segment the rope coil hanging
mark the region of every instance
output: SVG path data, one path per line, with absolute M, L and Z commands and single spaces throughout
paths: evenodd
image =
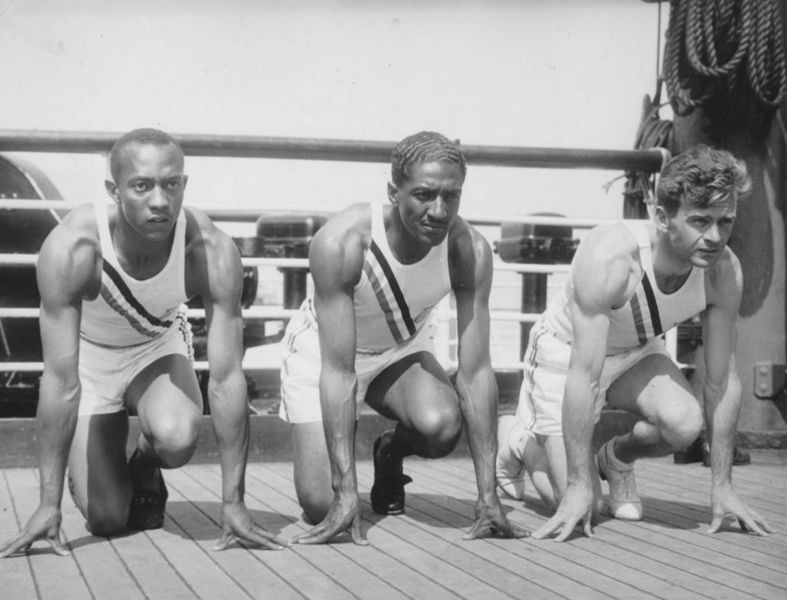
M 664 56 L 664 78 L 674 112 L 679 115 L 686 115 L 709 101 L 714 95 L 723 90 L 731 91 L 748 88 L 758 103 L 769 108 L 777 108 L 787 97 L 787 79 L 780 12 L 778 0 L 671 0 L 668 35 Z

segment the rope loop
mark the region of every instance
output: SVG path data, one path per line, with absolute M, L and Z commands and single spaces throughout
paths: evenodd
M 671 0 L 669 22 L 664 53 L 663 76 L 673 109 L 676 114 L 684 116 L 706 103 L 721 90 L 735 91 L 746 84 L 759 103 L 772 108 L 779 106 L 787 93 L 787 75 L 778 0 Z

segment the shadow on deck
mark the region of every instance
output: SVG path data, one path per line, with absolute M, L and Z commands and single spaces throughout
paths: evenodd
M 670 458 L 639 461 L 637 471 L 646 517 L 637 523 L 603 519 L 595 529 L 594 540 L 576 536 L 565 544 L 530 539 L 461 541 L 462 532 L 472 524 L 476 489 L 471 460 L 460 455 L 438 460 L 406 459 L 405 471 L 415 479 L 407 488 L 407 514 L 384 518 L 372 513 L 367 498 L 373 475 L 370 460 L 358 461 L 358 475 L 369 547 L 354 546 L 346 537 L 326 546 L 295 546 L 281 552 L 235 546 L 221 553 L 210 550 L 220 534 L 220 468 L 214 463 L 195 464 L 164 473 L 171 493 L 164 529 L 105 539 L 87 534 L 81 516 L 68 496 L 63 501 L 63 531 L 73 551 L 69 558 L 56 557 L 44 542 L 37 543 L 29 553 L 0 561 L 3 597 L 52 599 L 91 598 L 227 598 L 494 599 L 498 598 L 567 599 L 780 599 L 787 596 L 787 510 L 785 506 L 787 451 L 754 451 L 752 465 L 734 468 L 734 481 L 751 506 L 768 519 L 777 532 L 765 538 L 743 533 L 734 525 L 715 535 L 708 535 L 710 472 L 699 464 L 674 465 Z M 262 527 L 289 537 L 307 529 L 295 499 L 291 465 L 285 461 L 250 462 L 247 474 L 247 504 Z M 27 520 L 38 501 L 37 470 L 30 468 L 3 469 L 0 484 L 0 538 L 7 539 Z M 503 500 L 509 519 L 533 531 L 545 521 L 549 512 L 530 494 L 524 502 Z

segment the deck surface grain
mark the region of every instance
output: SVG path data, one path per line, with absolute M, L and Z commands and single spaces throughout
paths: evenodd
M 5 598 L 55 600 L 84 599 L 260 599 L 508 599 L 742 599 L 781 600 L 787 596 L 787 451 L 753 451 L 753 464 L 734 468 L 733 481 L 751 507 L 766 518 L 777 532 L 765 538 L 744 534 L 731 525 L 716 535 L 705 533 L 709 523 L 710 470 L 699 464 L 675 465 L 670 458 L 639 461 L 637 469 L 639 490 L 645 507 L 645 519 L 635 524 L 602 518 L 592 540 L 576 535 L 567 543 L 531 539 L 463 541 L 460 537 L 472 522 L 476 489 L 471 459 L 462 456 L 438 460 L 406 459 L 405 471 L 415 479 L 407 488 L 407 512 L 403 516 L 383 518 L 371 512 L 367 497 L 374 473 L 370 461 L 357 462 L 368 547 L 357 546 L 344 536 L 331 545 L 311 546 L 298 545 L 282 551 L 235 546 L 221 553 L 211 550 L 220 534 L 220 468 L 215 464 L 192 465 L 164 473 L 170 493 L 164 529 L 107 538 L 93 537 L 85 530 L 82 517 L 68 496 L 63 503 L 63 531 L 73 551 L 69 557 L 56 557 L 45 542 L 37 542 L 29 552 L 0 561 L 0 596 Z M 260 525 L 287 538 L 307 529 L 295 498 L 291 464 L 284 462 L 252 462 L 247 471 L 247 505 Z M 31 514 L 38 502 L 38 474 L 35 468 L 11 468 L 0 471 L 0 540 L 10 539 Z M 548 512 L 536 499 L 530 487 L 525 502 L 503 500 L 510 519 L 532 531 L 548 519 Z

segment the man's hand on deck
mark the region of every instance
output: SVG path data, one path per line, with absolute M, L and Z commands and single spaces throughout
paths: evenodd
M 707 533 L 716 533 L 721 527 L 726 516 L 730 516 L 737 519 L 742 530 L 751 532 L 757 535 L 765 536 L 774 531 L 764 518 L 755 511 L 747 506 L 730 485 L 713 488 L 711 501 L 713 518 Z
M 368 542 L 363 533 L 361 527 L 362 509 L 359 494 L 355 493 L 336 494 L 326 516 L 321 522 L 311 529 L 294 537 L 291 543 L 308 544 L 314 544 L 327 543 L 334 537 L 349 529 L 354 543 L 367 546 Z
M 65 556 L 70 554 L 62 538 L 60 527 L 62 516 L 59 508 L 40 505 L 24 527 L 17 536 L 0 547 L 0 559 L 10 556 L 21 550 L 27 551 L 34 541 L 45 538 L 57 555 Z
M 240 502 L 232 503 L 225 502 L 222 507 L 222 520 L 223 532 L 221 537 L 212 550 L 224 550 L 235 541 L 239 541 L 271 549 L 281 550 L 290 545 L 287 541 L 276 535 L 268 532 L 256 524 L 244 503 Z
M 462 536 L 462 540 L 470 540 L 484 537 L 497 535 L 508 538 L 520 538 L 529 536 L 529 532 L 515 523 L 509 522 L 503 511 L 503 509 L 496 494 L 493 494 L 493 500 L 486 502 L 479 498 L 476 504 L 475 511 L 476 520 L 468 532 Z
M 547 538 L 563 526 L 554 541 L 562 542 L 567 539 L 577 525 L 581 523 L 585 535 L 589 537 L 593 536 L 591 525 L 592 521 L 594 501 L 594 494 L 590 485 L 569 485 L 560 503 L 554 516 L 547 521 L 544 525 L 534 532 L 532 537 L 538 539 Z

